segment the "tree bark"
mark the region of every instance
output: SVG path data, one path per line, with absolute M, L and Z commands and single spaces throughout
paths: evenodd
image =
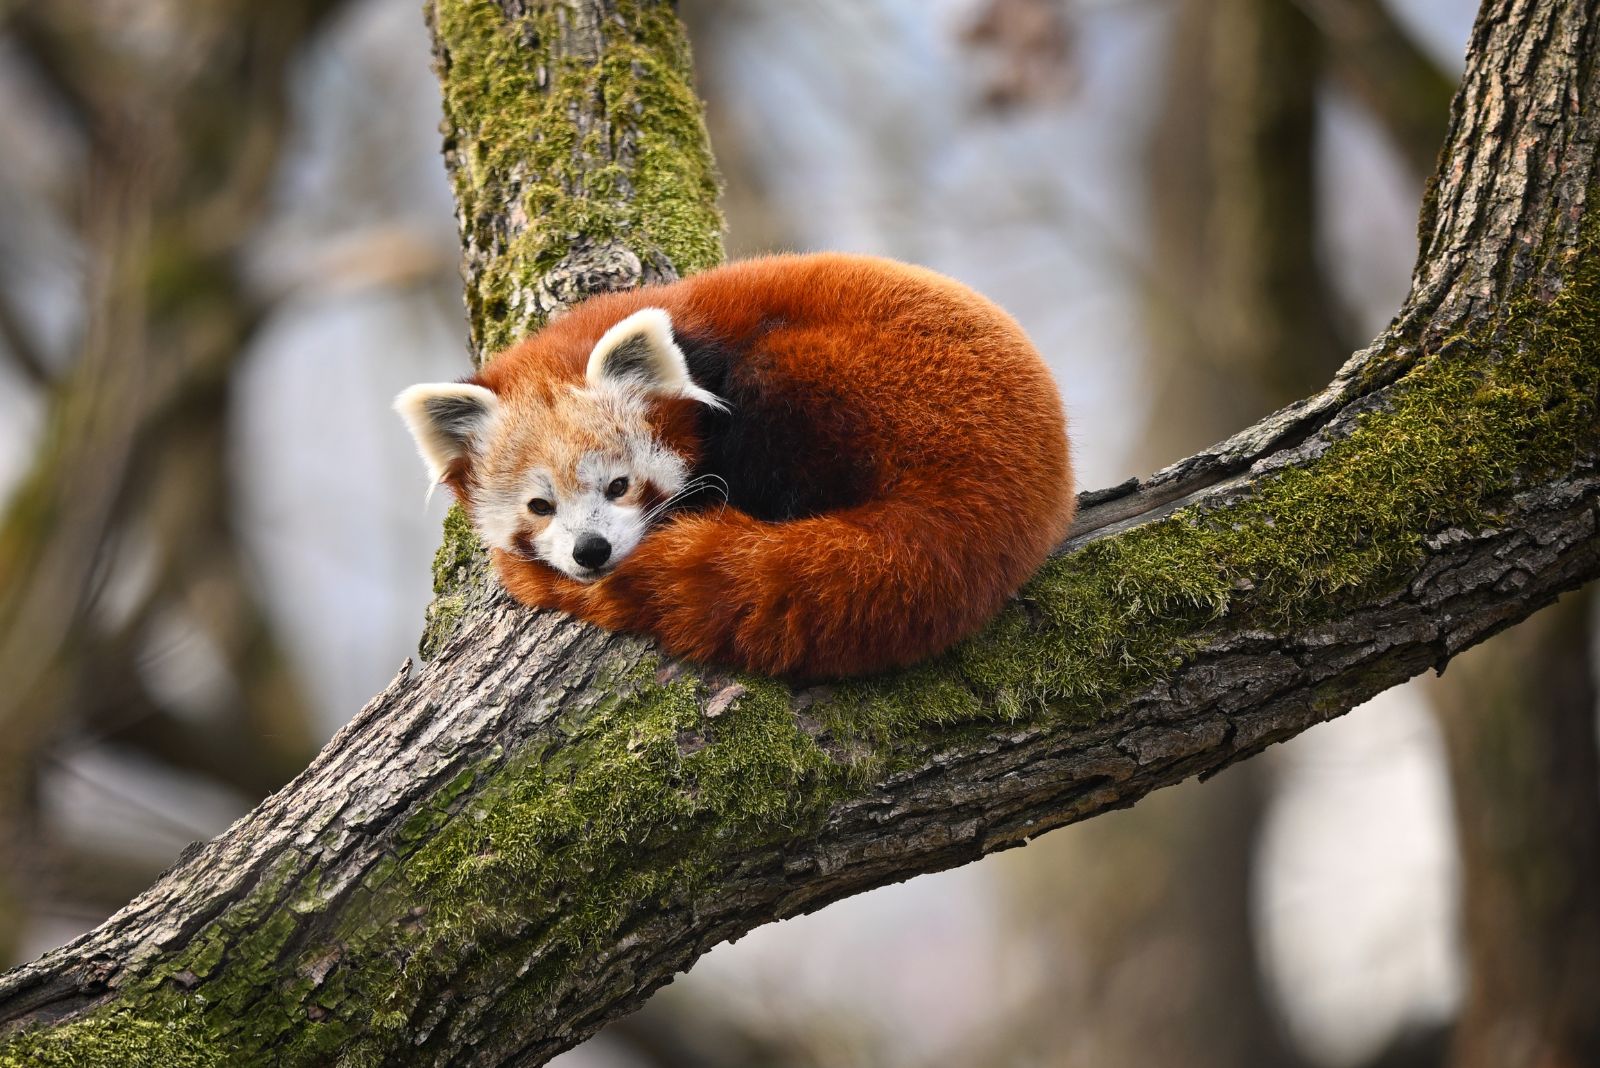
M 1600 143 L 1600 11 L 1560 0 L 1490 1 L 1478 24 L 1436 189 L 1426 205 L 1413 293 L 1390 329 L 1348 363 L 1325 391 L 1143 481 L 1087 495 L 1072 539 L 984 634 L 934 663 L 897 676 L 803 690 L 661 659 L 647 643 L 520 608 L 471 577 L 475 545 L 456 517 L 440 557 L 443 598 L 430 623 L 431 663 L 404 667 L 300 777 L 215 841 L 191 850 L 157 884 L 96 931 L 0 979 L 0 1064 L 107 1063 L 537 1065 L 628 1011 L 717 942 L 869 888 L 962 863 L 1253 754 L 1450 657 L 1600 573 L 1595 524 L 1600 497 L 1595 229 L 1587 201 Z M 431 8 L 446 106 L 447 149 L 460 199 L 477 349 L 487 351 L 584 292 L 703 266 L 718 256 L 711 171 L 681 33 L 667 3 L 589 0 L 548 7 L 515 0 L 435 0 Z
M 1539 1068 L 1600 1064 L 1600 908 L 1600 760 L 1597 756 L 1594 647 L 1589 624 L 1592 597 L 1580 595 L 1475 649 L 1428 690 L 1442 730 L 1454 789 L 1462 891 L 1464 957 L 1468 994 L 1454 1026 L 1450 1063 L 1457 1068 Z M 1450 94 L 1449 81 L 1408 37 L 1381 0 L 1310 0 L 1306 8 L 1329 39 L 1336 74 L 1382 124 L 1411 169 L 1424 180 L 1434 167 Z

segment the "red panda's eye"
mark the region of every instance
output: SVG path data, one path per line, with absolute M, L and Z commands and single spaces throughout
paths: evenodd
M 533 498 L 528 503 L 528 508 L 533 514 L 541 516 L 548 516 L 554 513 L 555 507 L 550 501 L 540 498 Z
M 629 485 L 629 479 L 626 477 L 620 477 L 613 480 L 609 485 L 606 491 L 606 495 L 608 499 L 616 499 L 621 497 L 628 491 Z

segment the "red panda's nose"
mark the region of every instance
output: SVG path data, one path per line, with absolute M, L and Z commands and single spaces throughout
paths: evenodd
M 584 533 L 576 539 L 572 555 L 575 562 L 586 569 L 598 568 L 608 560 L 612 551 L 610 543 L 603 537 L 592 533 Z

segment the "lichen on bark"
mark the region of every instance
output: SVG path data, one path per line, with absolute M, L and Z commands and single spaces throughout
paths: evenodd
M 150 1012 L 146 1005 L 138 1011 L 124 1010 L 91 1015 L 59 1029 L 28 1035 L 0 1050 L 0 1065 L 4 1068 L 100 1068 L 114 1065 L 120 1068 L 225 1068 L 229 1063 L 226 1051 L 216 1047 L 202 1031 L 199 1014 L 184 1012 L 169 1018 Z

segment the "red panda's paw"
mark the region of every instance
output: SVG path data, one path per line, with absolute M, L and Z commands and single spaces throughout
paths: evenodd
M 523 559 L 499 549 L 491 550 L 491 560 L 500 583 L 518 601 L 532 608 L 564 608 L 572 592 L 564 588 L 579 585 L 544 564 Z
M 615 572 L 595 582 L 586 584 L 572 583 L 575 588 L 570 597 L 564 600 L 563 607 L 578 617 L 608 630 L 634 632 L 647 629 L 647 618 L 637 589 L 627 576 Z
M 728 555 L 738 540 L 737 533 L 758 523 L 741 513 L 728 509 L 712 515 L 691 514 L 675 517 L 649 533 L 631 555 L 593 589 L 596 610 L 607 618 L 592 617 L 606 626 L 648 632 L 671 654 L 701 661 L 729 663 L 735 661 L 732 630 L 745 611 L 741 577 Z

